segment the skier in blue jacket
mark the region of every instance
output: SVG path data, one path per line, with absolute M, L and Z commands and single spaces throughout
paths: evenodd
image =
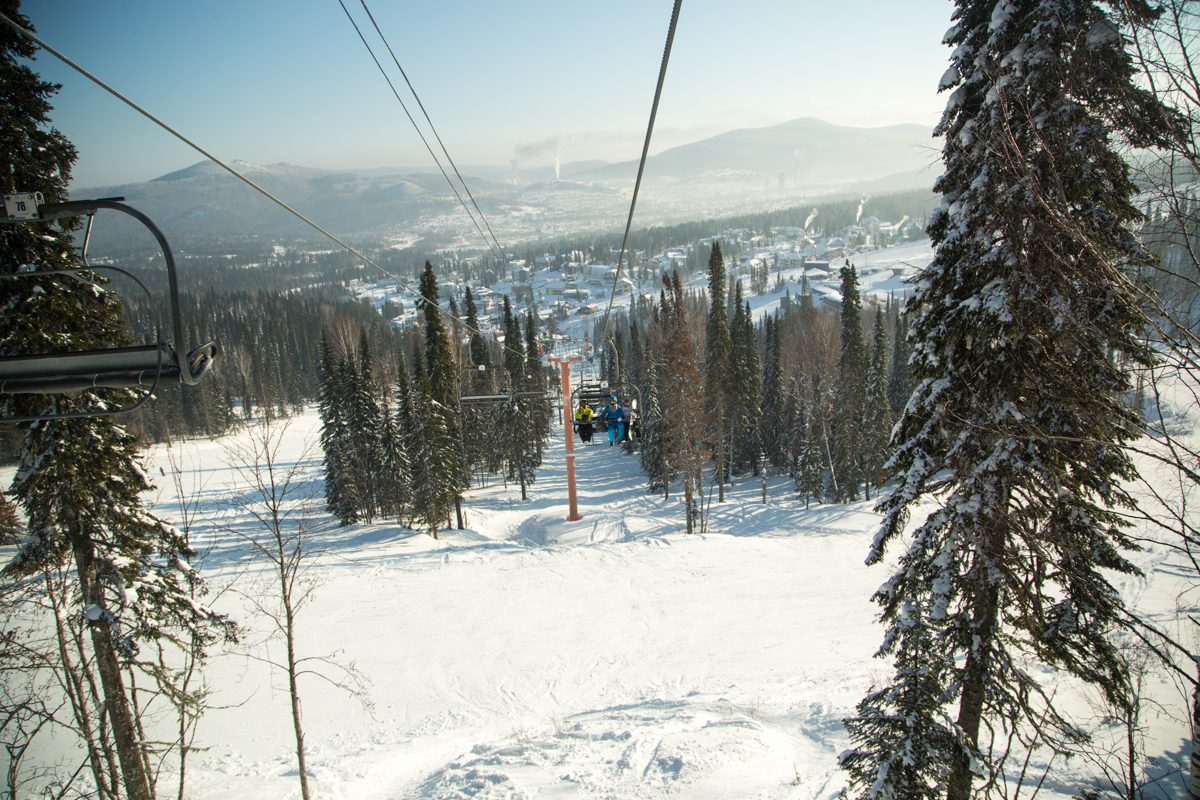
M 614 445 L 617 440 L 624 438 L 624 421 L 622 411 L 618 406 L 616 397 L 612 397 L 608 406 L 597 416 L 606 422 L 610 440 L 610 447 Z

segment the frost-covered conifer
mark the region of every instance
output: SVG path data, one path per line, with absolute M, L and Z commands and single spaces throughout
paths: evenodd
M 729 426 L 733 444 L 730 455 L 735 472 L 757 474 L 762 447 L 761 440 L 761 372 L 757 338 L 754 331 L 753 320 L 748 304 L 743 304 L 740 283 L 735 284 L 734 303 L 736 311 L 730 327 L 732 346 L 730 365 L 732 396 Z
M 338 518 L 340 524 L 345 526 L 357 523 L 363 516 L 365 486 L 362 469 L 365 464 L 355 448 L 354 414 L 352 406 L 355 388 L 358 382 L 358 369 L 352 354 L 345 354 L 338 360 L 335 370 L 334 390 L 337 401 L 342 407 L 337 419 L 338 426 L 334 433 L 334 458 L 338 466 L 337 504 L 328 510 Z
M 467 318 L 468 334 L 470 338 L 470 349 L 471 363 L 476 366 L 490 366 L 490 357 L 486 343 L 479 331 L 479 324 L 477 308 L 474 302 L 469 285 L 465 291 L 465 299 L 464 304 Z
M 379 512 L 381 516 L 401 519 L 409 507 L 411 494 L 410 490 L 411 476 L 409 457 L 405 447 L 399 412 L 393 413 L 391 408 L 390 393 L 385 392 L 381 404 L 379 439 L 381 455 L 376 481 L 378 496 Z M 401 358 L 397 364 L 397 406 L 410 403 L 407 370 Z
M 893 419 L 887 396 L 887 344 L 883 324 L 883 309 L 877 309 L 873 329 L 862 420 L 861 444 L 864 484 L 869 500 L 870 485 L 881 486 L 887 476 L 884 467 L 890 457 L 889 446 L 893 424 Z
M 347 358 L 346 384 L 343 388 L 348 406 L 348 443 L 349 465 L 354 474 L 354 480 L 357 490 L 357 516 L 370 523 L 377 514 L 377 478 L 382 457 L 379 435 L 381 428 L 381 410 L 377 395 L 378 390 L 374 376 L 374 366 L 366 330 L 360 329 L 356 359 Z
M 888 401 L 894 417 L 898 417 L 907 403 L 913 388 L 912 374 L 909 362 L 910 352 L 907 339 L 908 335 L 908 315 L 896 315 L 894 327 L 893 350 L 891 359 L 887 391 Z
M 421 451 L 408 450 L 412 457 L 426 459 L 432 482 L 431 506 L 428 510 L 426 520 L 435 536 L 438 516 L 445 506 L 448 519 L 449 507 L 460 508 L 462 493 L 470 486 L 461 440 L 457 383 L 458 376 L 450 342 L 438 305 L 438 287 L 431 262 L 427 261 L 420 283 L 421 304 L 424 320 L 425 360 L 424 380 L 416 386 L 422 401 L 417 407 L 417 415 L 425 426 L 426 449 Z M 459 514 L 459 526 L 463 525 Z
M 645 379 L 643 385 L 643 407 L 640 411 L 641 449 L 640 457 L 642 469 L 648 477 L 649 491 L 666 490 L 669 484 L 669 477 L 664 474 L 665 466 L 663 458 L 662 439 L 662 427 L 670 422 L 663 420 L 659 400 L 659 392 L 656 362 L 652 354 L 648 351 L 644 360 L 645 368 Z
M 833 414 L 829 421 L 833 440 L 833 481 L 838 501 L 852 501 L 857 499 L 858 484 L 862 481 L 862 411 L 865 403 L 867 359 L 863 341 L 861 319 L 861 305 L 856 268 L 852 265 L 841 268 L 841 346 L 837 369 Z
M 521 331 L 517 317 L 513 314 L 509 299 L 506 294 L 503 299 L 503 322 L 505 334 L 503 363 L 508 379 L 510 388 L 514 391 L 522 390 L 515 388 L 524 386 L 525 362 L 525 352 Z
M 318 411 L 321 422 L 320 442 L 323 452 L 324 474 L 324 489 L 327 511 L 340 517 L 341 501 L 341 484 L 344 471 L 342 449 L 345 434 L 344 407 L 338 392 L 338 365 L 333 355 L 326 330 L 322 329 L 320 342 L 319 387 Z
M 683 479 L 688 534 L 696 532 L 700 516 L 701 473 L 707 443 L 703 423 L 694 412 L 694 394 L 700 380 L 695 348 L 689 333 L 684 294 L 678 272 L 674 270 L 670 277 L 663 277 L 665 291 L 661 313 L 665 361 L 662 393 L 660 397 L 665 424 L 660 431 L 666 475 L 680 475 Z
M 1108 634 L 1122 612 L 1121 599 L 1105 575 L 1135 570 L 1122 553 L 1132 548 L 1119 509 L 1132 501 L 1122 488 L 1134 470 L 1121 444 L 1139 433 L 1140 420 L 1124 399 L 1131 385 L 1124 365 L 1148 358 L 1138 334 L 1145 322 L 1126 273 L 1148 259 L 1126 224 L 1138 218 L 1126 165 L 1112 147 L 1118 134 L 1139 147 L 1155 143 L 1166 115 L 1132 83 L 1132 70 L 1114 19 L 1117 4 L 1082 0 L 960 0 L 946 42 L 956 48 L 941 87 L 953 91 L 936 134 L 944 136 L 945 173 L 934 187 L 944 195 L 928 226 L 937 251 L 910 301 L 915 389 L 897 429 L 893 461 L 899 485 L 878 507 L 887 516 L 867 559 L 878 564 L 889 546 L 903 544 L 896 571 L 875 595 L 888 629 L 880 654 L 897 658 L 891 684 L 863 701 L 849 725 L 855 746 L 843 759 L 859 797 L 969 797 L 977 768 L 990 775 L 1004 768 L 982 733 L 1029 722 L 1063 745 L 1069 732 L 1027 664 L 1032 660 L 1069 673 L 1114 697 L 1127 678 Z M 906 536 L 911 508 L 926 498 L 937 501 L 930 515 Z
M 814 373 L 811 378 L 809 398 L 806 409 L 806 415 L 802 446 L 799 452 L 795 481 L 795 486 L 798 494 L 804 496 L 807 510 L 810 499 L 820 499 L 824 494 L 825 440 L 824 428 L 825 424 L 824 404 L 821 395 L 819 377 Z
M 770 464 L 780 470 L 788 469 L 788 454 L 790 442 L 789 408 L 784 394 L 781 362 L 780 323 L 776 317 L 769 316 L 764 319 L 764 331 L 765 347 L 763 366 L 761 414 L 761 438 L 765 454 Z
M 731 337 L 726 306 L 724 258 L 718 241 L 714 241 L 708 264 L 708 289 L 710 305 L 706 328 L 704 377 L 704 405 L 708 436 L 714 445 L 714 468 L 718 485 L 718 502 L 724 502 L 724 484 L 727 479 L 729 455 L 726 450 L 730 412 L 730 365 Z

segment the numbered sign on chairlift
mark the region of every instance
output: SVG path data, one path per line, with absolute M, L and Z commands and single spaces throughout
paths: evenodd
M 4 202 L 7 215 L 10 220 L 27 220 L 39 218 L 39 207 L 44 202 L 42 192 L 34 192 L 30 193 L 4 194 Z

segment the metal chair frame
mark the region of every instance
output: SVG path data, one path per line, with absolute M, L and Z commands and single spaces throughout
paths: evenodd
M 0 417 L 0 423 L 103 416 L 133 411 L 149 401 L 159 386 L 197 385 L 219 354 L 218 344 L 212 341 L 196 346 L 182 358 L 174 345 L 164 340 L 163 331 L 158 327 L 155 344 L 26 355 L 0 356 L 0 394 L 53 394 L 79 392 L 91 388 L 147 388 L 146 394 L 134 404 L 116 409 L 30 416 Z M 166 263 L 174 340 L 176 344 L 185 342 L 183 321 L 179 303 L 177 273 L 171 249 L 160 229 L 145 215 L 121 202 L 124 198 L 101 199 L 38 204 L 36 216 L 10 217 L 5 207 L 0 206 L 0 224 L 19 224 L 25 222 L 42 222 L 84 215 L 89 217 L 81 252 L 85 266 L 76 269 L 28 270 L 0 275 L 5 280 L 38 279 L 53 275 L 67 275 L 87 283 L 86 274 L 101 271 L 116 272 L 131 278 L 150 299 L 151 294 L 143 283 L 124 269 L 105 265 L 90 266 L 85 262 L 93 215 L 100 209 L 110 209 L 124 213 L 140 221 L 158 241 Z

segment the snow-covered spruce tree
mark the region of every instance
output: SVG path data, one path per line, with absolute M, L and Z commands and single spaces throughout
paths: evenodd
M 3 573 L 8 582 L 21 579 L 31 586 L 68 563 L 74 567 L 74 607 L 64 612 L 86 620 L 93 672 L 85 677 L 103 698 L 107 730 L 105 742 L 116 750 L 125 795 L 133 800 L 150 800 L 152 778 L 124 675 L 134 662 L 141 643 L 156 639 L 207 644 L 225 627 L 224 619 L 194 602 L 192 590 L 200 581 L 186 561 L 192 554 L 183 535 L 142 508 L 140 494 L 152 488 L 138 458 L 136 439 L 110 417 L 43 420 L 26 424 L 11 492 L 28 519 L 27 534 Z M 58 87 L 40 80 L 20 59 L 33 59 L 36 49 L 6 26 L 0 31 L 0 186 L 5 193 L 41 191 L 46 202 L 64 202 L 77 151 L 49 121 L 50 99 Z M 69 276 L 32 276 L 0 283 L 0 355 L 18 355 L 127 345 L 120 300 L 106 290 Z M 84 267 L 71 241 L 78 220 L 0 225 L 0 272 L 11 274 L 23 267 L 43 270 Z M 74 395 L 25 396 L 5 402 L 9 415 L 100 411 L 134 402 L 127 390 L 87 390 Z M 92 774 L 106 770 L 105 755 L 88 746 Z M 17 3 L 7 0 L 1 4 L 6 15 L 29 27 Z
M 366 328 L 361 329 L 356 353 L 347 357 L 346 381 L 348 444 L 349 464 L 357 491 L 357 517 L 369 524 L 377 514 L 377 478 L 382 457 L 379 435 L 381 426 L 381 410 L 377 395 L 378 390 L 374 376 L 374 366 Z
M 728 454 L 726 450 L 730 412 L 730 365 L 731 337 L 726 306 L 724 258 L 719 243 L 714 240 L 708 264 L 708 289 L 710 304 L 706 326 L 704 380 L 704 406 L 708 437 L 714 444 L 713 460 L 718 490 L 718 502 L 724 502 L 724 486 L 728 473 Z
M 862 411 L 865 400 L 867 360 L 862 334 L 861 317 L 861 304 L 856 269 L 852 264 L 841 269 L 841 348 L 838 362 L 833 413 L 830 420 L 833 454 L 833 477 L 836 488 L 836 499 L 840 501 L 853 501 L 857 499 L 857 488 L 862 479 L 861 459 L 862 455 Z
M 526 318 L 525 335 L 526 370 L 526 391 L 545 391 L 547 386 L 546 371 L 541 362 L 541 349 L 538 345 L 537 334 L 538 317 L 535 309 L 531 309 Z M 540 466 L 543 447 L 551 432 L 551 405 L 545 401 L 531 399 L 525 403 L 526 412 L 530 422 L 530 429 L 537 454 L 537 465 Z
M 1135 474 L 1122 444 L 1138 434 L 1141 420 L 1123 399 L 1131 384 L 1122 364 L 1146 362 L 1147 353 L 1138 335 L 1145 322 L 1126 273 L 1148 257 L 1125 225 L 1140 216 L 1129 200 L 1135 189 L 1111 142 L 1117 131 L 1137 147 L 1155 143 L 1164 114 L 1131 82 L 1131 66 L 1109 14 L 1114 5 L 1084 0 L 1003 2 L 960 0 L 946 42 L 956 47 L 942 87 L 955 89 L 936 133 L 945 137 L 945 174 L 934 187 L 945 195 L 928 226 L 937 251 L 910 302 L 915 390 L 895 433 L 897 487 L 878 507 L 887 516 L 867 558 L 874 565 L 901 536 L 907 544 L 894 574 L 874 596 L 888 630 L 879 654 L 898 658 L 892 684 L 860 703 L 857 717 L 846 721 L 855 747 L 842 758 L 860 797 L 969 797 L 977 769 L 992 777 L 1005 767 L 980 733 L 1038 723 L 1043 736 L 1070 731 L 1025 664 L 1032 659 L 1076 676 L 1116 698 L 1126 679 L 1108 634 L 1122 612 L 1120 598 L 1101 571 L 1133 572 L 1122 551 L 1132 548 L 1118 510 L 1132 502 L 1121 486 Z M 910 508 L 925 498 L 937 499 L 936 509 L 906 538 Z M 954 723 L 940 717 L 947 703 L 958 703 Z M 918 772 L 891 768 L 915 758 Z M 943 782 L 938 764 L 951 766 Z
M 545 404 L 541 401 L 514 397 L 504 404 L 498 415 L 498 424 L 502 430 L 501 446 L 506 466 L 505 480 L 516 481 L 520 484 L 522 500 L 527 500 L 527 486 L 536 481 L 536 470 L 541 464 L 541 451 L 540 428 L 545 422 Z M 515 393 L 532 391 L 536 385 L 536 375 L 532 378 L 524 371 L 530 368 L 528 362 L 522 363 L 519 351 L 514 357 L 514 362 L 521 362 L 521 370 L 512 379 L 511 390 Z M 521 325 L 518 317 L 512 320 L 513 341 L 519 344 L 521 340 Z M 533 322 L 527 320 L 526 331 Z
M 342 451 L 345 436 L 344 405 L 338 391 L 338 364 L 333 354 L 326 331 L 323 327 L 320 342 L 319 391 L 318 410 L 321 423 L 320 442 L 323 451 L 325 507 L 328 512 L 341 517 L 342 495 L 341 485 L 344 473 Z
M 448 335 L 443 324 L 438 306 L 438 289 L 431 262 L 427 261 L 420 283 L 424 321 L 425 361 L 424 379 L 416 386 L 422 400 L 417 413 L 425 427 L 426 449 L 422 451 L 409 450 L 413 458 L 425 458 L 431 479 L 431 507 L 417 511 L 425 516 L 427 525 L 436 538 L 437 520 L 447 517 L 452 506 L 458 513 L 458 526 L 463 527 L 461 512 L 461 496 L 468 486 L 468 473 L 464 462 L 458 416 L 457 375 Z
M 678 475 L 683 477 L 686 524 L 687 533 L 695 533 L 701 516 L 702 498 L 702 469 L 707 444 L 703 423 L 695 413 L 694 394 L 700 380 L 695 349 L 689 332 L 684 294 L 678 272 L 674 270 L 670 277 L 663 276 L 665 290 L 661 314 L 665 361 L 662 393 L 660 400 L 665 424 L 660 431 L 664 472 L 668 476 Z
M 468 334 L 470 338 L 470 359 L 473 366 L 490 366 L 490 359 L 487 345 L 479 330 L 479 324 L 477 308 L 468 285 L 465 291 L 464 305 L 467 318 Z
M 811 499 L 821 499 L 824 493 L 824 472 L 825 458 L 823 457 L 825 437 L 825 410 L 821 392 L 819 377 L 815 371 L 810 378 L 809 398 L 806 409 L 802 446 L 798 454 L 795 481 L 797 493 L 804 496 L 807 510 Z
M 643 397 L 644 405 L 640 412 L 641 447 L 640 458 L 642 468 L 648 477 L 648 487 L 650 492 L 655 492 L 661 489 L 666 493 L 669 488 L 669 477 L 665 475 L 662 445 L 662 428 L 667 422 L 663 420 L 659 398 L 658 377 L 656 363 L 652 350 L 648 346 L 645 361 L 645 379 L 643 383 Z
M 866 498 L 869 499 L 871 484 L 881 488 L 888 474 L 884 468 L 890 457 L 890 442 L 893 419 L 887 395 L 887 365 L 888 349 L 883 324 L 883 309 L 877 308 L 873 329 L 872 342 L 867 372 L 861 435 L 862 465 Z
M 398 415 L 392 412 L 391 393 L 385 391 L 382 398 L 380 414 L 380 425 L 378 435 L 381 457 L 375 478 L 378 495 L 378 509 L 381 517 L 401 519 L 409 506 L 411 477 L 408 454 L 404 446 L 404 437 L 398 421 Z M 402 360 L 397 363 L 397 393 L 403 395 L 397 404 L 408 401 L 409 388 L 406 368 Z
M 335 395 L 342 407 L 337 420 L 338 426 L 334 433 L 335 460 L 338 464 L 337 504 L 329 509 L 343 527 L 357 523 L 362 518 L 363 498 L 365 489 L 361 469 L 365 464 L 354 448 L 355 437 L 353 429 L 353 398 L 358 379 L 357 365 L 352 353 L 342 355 L 335 368 Z
M 525 367 L 525 357 L 524 346 L 518 319 L 513 313 L 508 296 L 504 295 L 502 307 L 505 336 L 503 361 L 510 388 L 521 385 Z
M 761 412 L 761 438 L 768 463 L 780 470 L 786 470 L 789 465 L 788 453 L 790 444 L 791 417 L 783 386 L 780 338 L 780 324 L 777 317 L 767 316 L 764 320 L 764 334 L 765 342 L 763 368 Z
M 736 311 L 730 327 L 732 343 L 730 366 L 733 391 L 732 396 L 730 425 L 732 436 L 731 460 L 734 470 L 740 474 L 758 474 L 759 461 L 762 450 L 761 435 L 761 371 L 757 340 L 748 303 L 743 305 L 740 282 L 735 287 L 734 298 Z
M 908 342 L 908 315 L 897 314 L 893 328 L 893 347 L 887 389 L 888 401 L 894 417 L 898 417 L 904 409 L 912 392 L 913 386 L 911 367 L 909 363 L 910 353 Z
M 408 458 L 408 481 L 403 498 L 407 506 L 401 509 L 401 515 L 407 515 L 410 526 L 417 517 L 420 496 L 429 482 L 427 465 L 421 449 L 424 445 L 424 429 L 416 412 L 417 397 L 414 385 L 416 379 L 410 382 L 404 353 L 400 350 L 397 354 L 397 379 L 395 419 L 402 449 Z M 418 357 L 414 362 L 414 374 L 421 371 L 420 362 Z
M 422 360 L 422 355 L 418 352 L 413 355 L 412 421 L 406 430 L 404 440 L 407 451 L 412 454 L 412 519 L 434 538 L 438 539 L 438 530 L 446 524 L 449 518 L 450 508 L 444 489 L 444 460 L 437 456 L 446 434 L 442 409 L 433 403 L 429 381 Z

